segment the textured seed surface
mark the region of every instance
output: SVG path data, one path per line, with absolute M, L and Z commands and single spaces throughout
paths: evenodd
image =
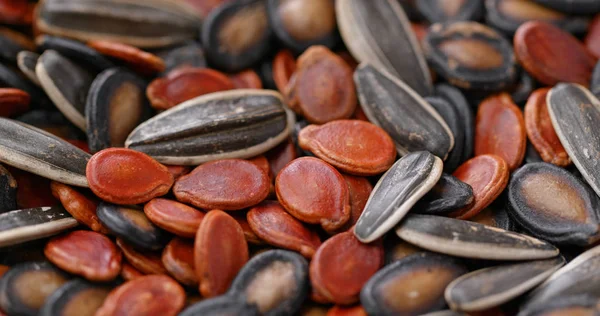
M 469 185 L 459 180 L 455 177 L 444 172 L 436 184 L 413 208 L 415 212 L 425 214 L 443 214 L 470 205 L 474 200 L 473 188 Z
M 54 181 L 49 185 L 52 191 L 52 195 L 59 199 L 66 211 L 70 214 L 79 222 L 85 225 L 96 232 L 107 234 L 108 232 L 107 228 L 102 225 L 96 214 L 98 203 L 97 201 L 85 196 L 69 186 Z
M 40 207 L 12 211 L 0 214 L 0 247 L 20 244 L 28 241 L 40 239 L 58 234 L 79 225 L 77 221 L 62 207 Z
M 193 238 L 204 216 L 204 213 L 196 209 L 181 203 L 166 199 L 158 198 L 150 201 L 144 207 L 144 212 L 149 219 L 156 225 L 170 232 L 182 237 Z

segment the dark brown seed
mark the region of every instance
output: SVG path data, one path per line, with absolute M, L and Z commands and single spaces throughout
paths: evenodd
M 479 0 L 421 0 L 415 2 L 417 11 L 431 24 L 441 22 L 479 20 L 480 17 L 484 10 L 483 1 Z
M 79 225 L 77 221 L 66 211 L 61 207 L 39 207 L 12 211 L 0 214 L 0 247 L 4 247 L 14 245 L 55 235 L 70 229 Z
M 446 304 L 444 297 L 444 290 L 449 283 L 467 271 L 461 262 L 454 258 L 432 253 L 423 253 L 410 256 L 386 266 L 378 272 L 365 284 L 360 296 L 361 304 L 369 315 L 418 315 L 443 309 Z
M 297 67 L 285 90 L 285 95 L 288 106 L 297 113 L 306 118 L 310 123 L 323 124 L 338 119 L 346 119 L 350 117 L 356 108 L 357 102 L 354 84 L 352 77 L 352 70 L 345 61 L 324 46 L 313 46 L 308 49 L 298 58 Z
M 370 244 L 363 244 L 354 236 L 352 232 L 343 232 L 329 239 L 321 245 L 315 254 L 310 264 L 310 279 L 313 290 L 325 297 L 327 301 L 345 305 L 353 304 L 359 301 L 359 294 L 364 285 L 377 271 L 383 265 L 384 259 L 383 247 L 380 241 Z
M 424 49 L 429 61 L 436 72 L 447 79 L 450 83 L 461 88 L 491 91 L 503 89 L 513 83 L 516 78 L 515 58 L 510 43 L 495 30 L 477 22 L 456 22 L 444 24 L 435 24 L 430 27 L 428 34 L 424 41 Z
M 108 229 L 102 225 L 98 218 L 96 213 L 98 202 L 95 200 L 85 196 L 74 189 L 68 186 L 58 182 L 52 181 L 50 187 L 52 191 L 52 195 L 58 199 L 59 199 L 65 210 L 75 218 L 78 222 L 83 224 L 96 232 L 108 234 Z
M 443 173 L 436 185 L 413 207 L 414 212 L 424 214 L 430 214 L 434 215 L 447 213 L 460 208 L 468 206 L 474 201 L 474 197 L 473 190 L 471 186 L 459 180 L 455 177 L 449 174 Z
M 48 316 L 61 315 L 68 316 L 75 315 L 84 316 L 93 315 L 100 308 L 111 289 L 110 287 L 91 283 L 78 279 L 68 282 L 47 298 L 39 313 L 40 316 Z
M 282 206 L 293 216 L 306 223 L 319 224 L 327 231 L 335 231 L 344 225 L 350 219 L 350 208 L 348 187 L 341 174 L 329 164 L 319 159 L 310 157 L 302 157 L 292 161 L 280 172 L 276 179 L 275 188 L 278 199 Z
M 104 302 L 101 308 L 96 312 L 95 316 L 105 316 L 131 314 L 142 316 L 152 316 L 156 315 L 169 316 L 175 316 L 184 307 L 186 295 L 183 288 L 175 281 L 168 276 L 160 275 L 149 275 L 127 282 L 111 291 Z
M 520 26 L 514 36 L 514 52 L 523 67 L 537 80 L 547 85 L 554 85 L 560 82 L 574 82 L 588 87 L 594 65 L 595 66 L 596 58 L 588 52 L 582 43 L 570 34 L 550 24 L 536 21 L 531 21 Z M 561 62 L 565 60 L 570 60 L 568 64 Z
M 390 235 L 384 239 L 384 243 L 385 263 L 387 265 L 400 260 L 416 253 L 427 252 L 426 250 L 415 246 L 409 243 L 402 240 L 396 236 Z
M 0 45 L 3 49 L 0 52 L 0 60 L 14 64 L 17 62 L 17 56 L 19 52 L 24 50 L 33 51 L 35 50 L 35 45 L 28 36 L 5 27 L 0 27 Z
M 296 251 L 308 259 L 312 258 L 315 252 L 321 244 L 320 239 L 316 232 L 307 227 L 301 222 L 290 215 L 286 211 L 279 203 L 272 201 L 266 201 L 257 206 L 250 209 L 247 215 L 248 222 L 253 231 L 263 240 L 268 243 L 275 246 Z
M 162 262 L 166 270 L 178 281 L 187 286 L 194 287 L 198 287 L 198 279 L 195 272 L 194 265 L 194 246 L 193 241 L 176 237 L 169 242 L 163 251 L 162 256 Z
M 140 272 L 144 274 L 168 274 L 168 272 L 164 266 L 161 259 L 161 254 L 156 252 L 140 251 L 134 248 L 126 243 L 121 239 L 117 237 L 116 243 L 123 252 L 123 255 L 127 261 L 129 263 L 136 269 Z
M 246 240 L 249 244 L 260 245 L 264 245 L 265 243 L 252 229 L 248 221 L 246 216 L 248 212 L 243 212 L 241 213 L 237 212 L 231 215 L 238 223 L 242 229 Z M 252 254 L 249 256 L 252 257 Z
M 9 171 L 0 164 L 0 213 L 3 213 L 17 209 L 17 194 L 18 184 L 15 179 Z
M 270 169 L 275 178 L 279 173 L 288 163 L 297 158 L 298 154 L 296 150 L 294 143 L 290 138 L 276 147 L 264 154 L 269 161 Z
M 465 135 L 466 129 L 462 120 L 455 106 L 446 99 L 439 96 L 430 96 L 425 97 L 425 101 L 430 104 L 443 119 L 450 129 L 452 133 L 454 141 L 454 145 L 445 161 L 444 166 L 445 171 L 455 170 L 462 161 L 465 143 Z
M 147 203 L 144 207 L 144 212 L 150 221 L 151 221 L 156 225 L 172 233 L 185 238 L 193 238 L 196 234 L 198 228 L 205 214 L 202 212 L 196 209 L 175 201 L 160 198 L 156 198 Z
M 74 231 L 62 236 L 56 237 L 50 240 L 46 245 L 44 251 L 45 256 L 53 263 L 61 269 L 70 273 L 82 276 L 88 280 L 100 282 L 113 280 L 118 276 L 121 269 L 121 262 L 122 256 L 120 251 L 117 247 L 110 239 L 103 235 L 95 232 L 83 231 Z
M 180 178 L 173 187 L 173 191 L 178 200 L 185 203 L 189 203 L 200 208 L 207 209 L 238 210 L 258 204 L 269 195 L 269 179 L 267 174 L 260 168 L 248 161 L 239 159 L 224 159 L 200 165 L 189 174 Z M 204 185 L 198 186 L 198 182 Z
M 207 213 L 200 226 L 197 233 L 194 245 L 194 258 L 196 274 L 200 283 L 200 292 L 203 297 L 214 297 L 225 293 L 236 275 L 248 260 L 248 247 L 242 229 L 235 220 L 224 212 L 219 210 L 214 210 Z
M 7 1 L 0 1 L 0 20 L 3 23 L 19 25 L 29 25 L 32 23 L 33 15 L 35 4 L 31 3 L 27 1 L 14 1 L 11 0 Z

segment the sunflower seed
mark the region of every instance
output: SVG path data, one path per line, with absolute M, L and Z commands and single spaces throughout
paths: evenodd
M 4 247 L 18 244 L 55 235 L 71 228 L 78 226 L 78 222 L 62 207 L 42 207 L 11 211 L 0 215 L 0 247 Z

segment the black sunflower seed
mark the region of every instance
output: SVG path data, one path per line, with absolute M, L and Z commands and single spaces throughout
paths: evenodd
M 30 81 L 39 86 L 40 86 L 40 83 L 35 72 L 35 68 L 39 59 L 40 55 L 36 53 L 28 51 L 20 51 L 17 56 L 17 62 L 18 66 L 21 71 Z
M 195 42 L 190 42 L 187 44 L 159 52 L 158 56 L 164 60 L 165 65 L 165 69 L 161 75 L 165 75 L 176 68 L 183 66 L 186 66 L 198 68 L 203 68 L 207 67 L 207 64 L 204 51 L 199 43 Z
M 28 50 L 32 50 L 35 48 L 32 44 L 31 40 L 25 35 L 8 28 L 0 27 L 0 47 L 3 49 L 0 49 L 0 60 L 10 63 L 15 64 L 17 63 L 17 56 L 20 51 Z
M 29 241 L 52 236 L 77 226 L 78 222 L 62 207 L 42 207 L 11 211 L 6 213 L 0 214 L 0 247 L 4 247 L 23 243 Z
M 18 69 L 13 69 L 1 63 L 0 64 L 0 86 L 16 88 L 22 90 L 26 92 L 30 95 L 31 99 L 31 104 L 33 108 L 51 109 L 55 107 L 43 91 L 37 86 L 29 80 L 18 73 Z
M 590 89 L 593 94 L 598 98 L 600 98 L 600 61 L 599 61 L 594 68 L 590 84 Z
M 16 192 L 17 190 L 17 182 L 7 169 L 0 165 L 0 213 L 4 213 L 8 211 L 16 210 L 17 206 Z
M 49 50 L 53 50 L 57 52 L 61 55 L 71 60 L 93 68 L 99 71 L 114 67 L 114 63 L 95 50 L 80 42 L 56 36 L 43 35 L 36 38 L 36 43 L 42 51 Z
M 444 172 L 441 177 L 434 187 L 413 207 L 413 212 L 424 214 L 444 214 L 467 206 L 473 202 L 474 200 L 473 190 L 471 186 L 459 180 L 455 177 Z
M 455 108 L 447 101 L 441 97 L 425 97 L 425 101 L 430 104 L 443 119 L 450 129 L 453 135 L 454 145 L 448 156 L 444 162 L 444 172 L 452 172 L 461 164 L 464 150 L 465 134 L 465 130 L 464 123 Z
M 39 316 L 72 315 L 76 313 L 81 316 L 92 315 L 99 309 L 111 290 L 111 286 L 94 284 L 80 279 L 76 279 L 66 283 L 46 299 L 44 304 L 40 310 Z
M 483 2 L 480 0 L 463 0 L 459 1 L 439 0 L 420 0 L 416 2 L 416 7 L 420 14 L 431 24 L 440 22 L 459 21 L 473 20 L 474 21 L 479 20 L 484 10 Z

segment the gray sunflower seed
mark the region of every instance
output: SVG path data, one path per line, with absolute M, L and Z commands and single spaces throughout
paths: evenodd
M 20 51 L 17 56 L 17 63 L 19 68 L 28 79 L 32 82 L 39 86 L 41 85 L 37 76 L 35 72 L 35 68 L 39 59 L 40 55 L 36 53 L 28 51 Z
M 403 155 L 413 151 L 426 150 L 441 158 L 445 159 L 454 145 L 454 138 L 452 132 L 441 116 L 437 113 L 433 107 L 402 81 L 368 64 L 361 64 L 355 72 L 354 77 L 360 102 L 365 113 L 371 122 L 383 128 L 395 140 L 399 155 Z
M 86 170 L 87 162 L 91 156 L 87 153 L 65 141 L 49 133 L 29 125 L 5 118 L 0 118 L 0 161 L 20 169 L 28 171 L 46 178 L 73 185 L 87 187 Z
M 9 171 L 0 164 L 0 213 L 11 211 L 17 209 L 17 199 L 16 195 L 17 187 L 17 183 L 15 179 Z
M 51 236 L 77 226 L 78 222 L 62 207 L 42 207 L 11 211 L 0 215 L 0 247 L 5 247 Z
M 431 76 L 421 49 L 408 20 L 397 0 L 366 1 L 362 0 L 342 0 L 336 2 L 336 11 L 338 26 L 344 42 L 357 61 L 370 63 L 379 68 L 384 69 L 394 76 L 403 80 L 413 89 L 423 97 L 432 93 L 432 83 Z
M 444 214 L 467 206 L 473 202 L 474 200 L 473 190 L 471 186 L 459 180 L 455 177 L 447 173 L 443 173 L 437 184 L 433 187 L 431 191 L 422 198 L 414 207 L 414 212 L 424 214 Z
M 596 193 L 600 196 L 600 156 L 600 122 L 600 101 L 586 88 L 577 84 L 565 84 L 561 83 L 552 88 L 547 96 L 547 104 L 552 124 L 563 146 L 581 174 Z
M 366 243 L 376 240 L 390 230 L 401 220 L 417 201 L 431 189 L 441 177 L 443 165 L 442 160 L 428 152 L 415 152 L 407 155 L 396 162 L 381 178 L 374 188 L 354 229 L 354 233 L 359 240 Z
M 59 110 L 75 125 L 84 131 L 86 130 L 85 107 L 87 94 L 93 79 L 92 75 L 87 71 L 72 62 L 55 51 L 51 50 L 46 50 L 40 57 L 36 66 L 36 74 L 44 90 Z
M 585 295 L 593 296 L 596 300 L 600 299 L 600 246 L 596 246 L 580 255 L 563 267 L 554 273 L 542 284 L 532 292 L 522 306 L 523 310 L 547 304 L 561 297 Z
M 260 154 L 274 147 L 289 136 L 295 121 L 293 113 L 284 106 L 281 95 L 275 91 L 244 89 L 209 94 L 187 101 L 160 114 L 141 124 L 131 133 L 126 141 L 126 147 L 146 153 L 162 163 L 181 165 L 194 165 L 213 160 L 229 158 L 249 158 Z
M 432 251 L 460 257 L 495 260 L 527 260 L 551 258 L 559 254 L 558 249 L 548 243 L 532 237 L 477 223 L 445 217 L 426 215 L 418 215 L 414 214 L 405 218 L 396 230 L 397 235 L 402 239 L 419 247 Z
M 565 264 L 565 259 L 560 256 L 555 258 L 543 260 L 503 265 L 477 270 L 462 276 L 450 283 L 445 291 L 445 299 L 453 310 L 470 311 L 480 311 L 499 306 L 519 296 L 542 282 L 558 269 Z
M 183 42 L 196 38 L 201 24 L 200 18 L 194 14 L 195 10 L 181 1 L 153 0 L 138 1 L 134 0 L 89 0 L 83 1 L 61 0 L 44 0 L 39 4 L 35 18 L 37 27 L 42 33 L 73 38 L 85 42 L 92 40 L 111 40 L 141 47 L 163 47 Z

